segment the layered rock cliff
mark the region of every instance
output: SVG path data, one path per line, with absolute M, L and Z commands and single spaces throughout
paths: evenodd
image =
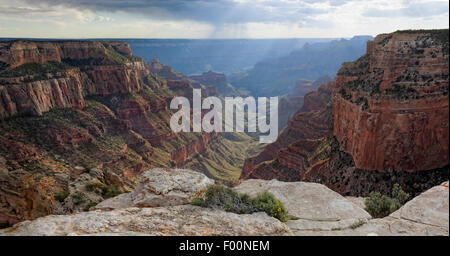
M 449 152 L 448 144 L 449 138 L 449 103 L 448 92 L 449 88 L 448 31 L 414 32 L 405 31 L 377 36 L 374 41 L 368 43 L 367 54 L 354 63 L 344 64 L 337 76 L 333 97 L 333 110 L 334 124 L 333 131 L 343 150 L 351 154 L 355 162 L 355 167 L 370 170 L 385 170 L 389 169 L 405 171 L 425 170 L 442 167 L 448 164 Z
M 55 107 L 71 107 L 81 109 L 85 106 L 84 96 L 93 94 L 105 96 L 117 93 L 128 93 L 138 91 L 143 87 L 140 79 L 150 73 L 142 59 L 132 56 L 131 51 L 128 45 L 120 42 L 80 42 L 70 41 L 54 42 L 13 41 L 0 43 L 0 61 L 2 67 L 0 71 L 0 118 L 18 115 L 39 115 Z
M 173 112 L 168 106 L 174 96 L 185 96 L 192 99 L 192 88 L 202 89 L 203 96 L 216 95 L 217 88 L 203 85 L 186 77 L 167 66 L 153 62 L 150 67 L 140 58 L 133 56 L 128 45 L 120 42 L 28 41 L 1 42 L 0 49 L 0 153 L 0 225 L 5 225 L 54 213 L 61 214 L 82 211 L 105 199 L 133 188 L 137 178 L 144 169 L 154 167 L 182 166 L 200 156 L 218 136 L 216 134 L 192 133 L 173 133 L 168 122 Z M 217 179 L 212 167 L 198 169 Z M 220 179 L 227 180 L 230 176 L 225 169 L 220 175 Z M 223 139 L 215 143 L 217 148 L 225 148 Z M 232 162 L 235 155 L 227 159 Z
M 407 191 L 413 194 L 419 193 L 433 185 L 448 179 L 448 78 L 448 30 L 436 31 L 402 31 L 379 36 L 373 41 L 368 42 L 367 53 L 356 61 L 343 64 L 335 80 L 316 92 L 305 96 L 303 108 L 290 120 L 276 142 L 267 146 L 260 155 L 246 160 L 241 178 L 279 179 L 289 181 L 305 180 L 322 183 L 343 194 L 352 195 L 365 195 L 374 190 L 388 192 L 394 183 L 401 183 Z

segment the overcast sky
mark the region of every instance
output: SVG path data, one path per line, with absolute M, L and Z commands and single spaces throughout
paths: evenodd
M 367 0 L 211 0 L 133 0 L 129 1 L 109 0 L 0 0 L 0 37 L 68 38 L 249 38 L 350 37 L 356 35 L 375 35 L 402 29 L 412 29 L 449 28 L 449 0 L 379 0 L 375 1 Z

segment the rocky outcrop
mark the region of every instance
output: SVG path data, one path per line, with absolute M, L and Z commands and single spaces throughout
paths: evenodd
M 401 219 L 421 224 L 444 228 L 448 234 L 449 224 L 449 183 L 448 181 L 438 186 L 436 186 L 426 191 L 408 202 L 398 210 L 390 215 L 391 218 Z
M 249 215 L 239 215 L 218 210 L 190 206 L 190 201 L 195 197 L 202 197 L 207 188 L 215 183 L 204 175 L 190 170 L 157 168 L 144 172 L 136 189 L 131 193 L 122 194 L 101 203 L 87 213 L 81 213 L 68 216 L 49 216 L 40 218 L 31 222 L 27 221 L 17 224 L 11 228 L 0 231 L 0 235 L 134 235 L 282 235 L 291 233 L 289 228 L 274 218 L 268 216 L 264 213 L 256 213 Z
M 169 206 L 189 204 L 193 198 L 199 197 L 203 197 L 205 192 L 209 186 L 214 184 L 214 181 L 208 178 L 204 175 L 200 173 L 185 169 L 170 169 L 156 168 L 145 172 L 141 175 L 140 180 L 134 191 L 128 194 L 123 194 L 118 197 L 106 200 L 95 207 L 95 209 L 114 209 L 128 207 L 152 207 Z
M 291 220 L 288 220 L 286 224 L 290 227 L 293 232 L 310 230 L 319 231 L 341 229 L 348 228 L 356 222 L 360 221 L 367 222 L 371 217 L 368 213 L 337 193 L 320 184 L 315 183 L 297 182 L 282 182 L 275 180 L 268 181 L 264 180 L 247 180 L 235 188 L 238 192 L 245 193 L 254 196 L 263 192 L 268 191 L 281 201 L 282 201 L 291 216 Z
M 19 235 L 46 236 L 51 235 L 56 236 L 99 235 L 103 236 L 120 235 L 175 236 L 245 236 L 268 235 L 282 235 L 289 234 L 289 227 L 264 213 L 256 213 L 249 215 L 242 215 L 193 206 L 179 206 L 152 208 L 130 208 L 104 212 L 100 211 L 92 211 L 73 215 L 51 216 L 43 217 L 33 221 L 22 222 L 9 229 L 0 231 L 0 235 L 6 236 Z
M 342 229 L 331 231 L 322 231 L 318 232 L 312 231 L 307 231 L 297 232 L 296 235 L 309 235 L 364 236 L 449 236 L 449 198 L 448 181 L 426 191 L 415 198 L 408 202 L 402 207 L 387 217 L 379 219 L 375 219 L 369 220 L 366 224 L 360 223 L 356 226 L 350 229 Z
M 124 235 L 146 235 L 169 236 L 184 235 L 191 236 L 214 235 L 225 235 L 229 236 L 240 235 L 251 235 L 255 236 L 268 235 L 274 236 L 283 235 L 310 235 L 314 236 L 323 235 L 334 236 L 345 235 L 349 236 L 408 235 L 448 236 L 449 224 L 449 201 L 448 182 L 438 186 L 434 187 L 408 202 L 397 211 L 387 217 L 379 219 L 372 219 L 369 214 L 356 204 L 320 184 L 300 182 L 288 182 L 257 180 L 246 180 L 235 189 L 240 192 L 254 195 L 267 191 L 272 193 L 283 202 L 290 215 L 288 220 L 285 224 L 263 213 L 245 214 L 240 215 L 219 210 L 186 205 L 145 208 L 137 208 L 123 204 L 118 207 L 107 208 L 69 215 L 53 215 L 39 218 L 33 221 L 25 221 L 0 231 L 0 236 L 32 236 Z M 125 196 L 129 193 L 116 197 L 117 201 L 130 201 L 131 197 Z M 163 184 L 171 184 L 166 179 Z M 188 179 L 183 182 L 189 183 Z
M 449 114 L 448 95 L 449 85 L 448 42 L 448 30 L 440 31 L 406 31 L 380 35 L 368 44 L 367 53 L 356 62 L 344 64 L 337 76 L 333 96 L 333 115 L 334 123 L 333 132 L 340 144 L 342 149 L 353 156 L 356 168 L 371 170 L 385 170 L 389 169 L 407 171 L 430 170 L 448 165 L 449 147 Z
M 100 95 L 105 96 L 119 93 L 123 94 L 138 91 L 142 88 L 141 78 L 149 74 L 147 67 L 141 59 L 132 56 L 130 48 L 127 44 L 118 42 L 75 42 L 71 41 L 51 42 L 14 41 L 0 43 L 0 61 L 4 64 L 0 71 L 0 118 L 8 117 L 16 115 L 41 115 L 45 112 L 56 107 L 69 107 L 81 109 L 85 106 L 85 96 L 92 95 Z

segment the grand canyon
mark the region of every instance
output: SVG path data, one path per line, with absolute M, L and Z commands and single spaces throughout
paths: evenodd
M 59 252 L 79 248 L 86 250 L 86 242 L 95 242 L 94 236 L 146 236 L 134 246 L 124 246 L 122 242 L 93 246 L 107 253 L 104 248 L 141 248 L 144 244 L 152 254 L 154 245 L 168 255 L 216 255 L 219 251 L 228 255 L 280 254 L 285 245 L 292 245 L 296 253 L 309 248 L 366 252 L 352 249 L 354 239 L 348 247 L 339 242 L 337 247 L 321 240 L 318 247 L 300 241 L 300 236 L 449 236 L 449 2 L 444 0 L 382 1 L 333 0 L 257 1 L 250 0 L 176 1 L 142 0 L 127 1 L 81 0 L 0 0 L 0 242 L 15 236 L 86 236 L 90 237 Z M 386 249 L 387 244 L 368 239 L 371 244 L 363 250 Z M 34 246 L 21 239 L 21 246 L 4 245 L 11 248 L 47 248 L 34 238 L 40 245 Z M 412 242 L 405 246 L 395 243 L 399 249 L 424 245 Z M 149 236 L 181 236 L 170 241 Z
M 185 182 L 193 182 L 189 176 L 199 173 L 211 183 L 233 186 L 239 191 L 252 193 L 262 186 L 285 200 L 295 213 L 295 203 L 303 197 L 293 198 L 283 194 L 289 185 L 301 190 L 307 184 L 322 184 L 327 187 L 311 187 L 309 193 L 336 193 L 343 199 L 368 197 L 374 191 L 388 194 L 397 183 L 408 193 L 419 198 L 422 193 L 448 181 L 449 110 L 448 106 L 449 70 L 448 30 L 411 30 L 379 35 L 372 40 L 366 40 L 367 48 L 355 61 L 342 63 L 333 79 L 326 73 L 311 80 L 301 78 L 278 83 L 277 92 L 260 90 L 264 95 L 281 96 L 279 109 L 281 130 L 276 142 L 266 145 L 258 143 L 257 133 L 174 133 L 169 126 L 170 117 L 175 111 L 168 107 L 174 96 L 184 96 L 191 100 L 193 88 L 202 89 L 202 96 L 249 96 L 253 89 L 230 83 L 225 75 L 211 71 L 196 75 L 185 75 L 155 59 L 147 61 L 134 55 L 128 43 L 120 41 L 72 41 L 13 40 L 0 42 L 0 143 L 0 223 L 4 228 L 19 223 L 16 231 L 6 229 L 5 234 L 29 230 L 30 234 L 41 234 L 50 220 L 39 218 L 49 215 L 74 216 L 90 223 L 84 212 L 107 215 L 110 210 L 133 215 L 124 205 L 152 206 L 158 201 L 148 199 L 148 192 L 161 189 L 157 187 L 144 192 L 143 177 L 155 178 L 147 171 L 156 168 L 182 170 L 172 177 Z M 297 225 L 271 226 L 266 230 L 258 230 L 250 217 L 246 222 L 251 234 L 316 234 Z M 384 232 L 379 222 L 373 222 L 364 210 L 357 207 L 346 220 L 366 219 L 367 223 L 360 228 L 376 227 L 377 232 Z M 20 222 L 36 218 L 40 221 L 34 229 Z M 222 227 L 216 227 L 218 234 L 247 234 L 236 228 L 235 233 L 221 233 Z M 448 234 L 448 228 L 439 226 L 439 231 Z M 146 204 L 137 202 L 142 193 Z M 328 234 L 332 228 L 316 231 Z M 170 186 L 163 179 L 159 186 Z M 219 215 L 210 218 L 232 218 Z M 234 80 L 239 79 L 243 74 L 236 74 Z M 175 211 L 187 211 L 183 207 Z M 282 185 L 273 184 L 274 180 Z

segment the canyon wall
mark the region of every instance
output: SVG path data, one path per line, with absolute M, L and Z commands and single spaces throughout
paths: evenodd
M 426 33 L 404 32 L 377 36 L 375 40 L 368 43 L 367 54 L 355 63 L 345 64 L 338 73 L 333 100 L 333 112 L 334 126 L 333 131 L 343 150 L 351 154 L 357 168 L 372 170 L 385 170 L 389 169 L 407 171 L 425 170 L 442 167 L 448 164 L 449 151 L 448 147 L 449 135 L 449 102 L 448 98 L 449 74 L 448 51 L 440 40 L 438 32 Z
M 71 107 L 80 109 L 84 107 L 84 96 L 93 95 L 100 95 L 105 96 L 117 93 L 127 93 L 140 90 L 142 85 L 139 79 L 150 73 L 142 60 L 131 55 L 131 50 L 128 45 L 120 42 L 74 42 L 70 41 L 54 42 L 13 41 L 0 43 L 0 62 L 3 63 L 0 72 L 0 118 L 18 115 L 39 115 L 55 107 Z
M 408 192 L 415 194 L 448 179 L 449 111 L 448 84 L 448 30 L 429 30 L 427 31 L 400 31 L 390 34 L 383 34 L 368 42 L 367 53 L 356 61 L 343 64 L 334 81 L 305 96 L 303 108 L 292 117 L 275 142 L 266 146 L 262 153 L 246 160 L 241 178 L 277 179 L 287 181 L 303 180 L 322 183 L 342 194 L 364 196 L 375 190 L 389 193 L 394 183 L 400 183 Z
M 104 199 L 133 188 L 140 173 L 144 170 L 155 167 L 181 166 L 193 156 L 208 148 L 208 144 L 216 138 L 216 134 L 192 133 L 172 133 L 169 123 L 173 111 L 168 107 L 174 96 L 185 96 L 192 99 L 192 88 L 202 89 L 203 96 L 216 95 L 218 90 L 214 87 L 207 87 L 198 82 L 193 81 L 169 67 L 156 63 L 151 63 L 150 67 L 140 58 L 133 56 L 128 45 L 120 42 L 62 41 L 11 41 L 0 43 L 0 145 L 0 226 L 51 214 L 65 214 L 85 210 Z

